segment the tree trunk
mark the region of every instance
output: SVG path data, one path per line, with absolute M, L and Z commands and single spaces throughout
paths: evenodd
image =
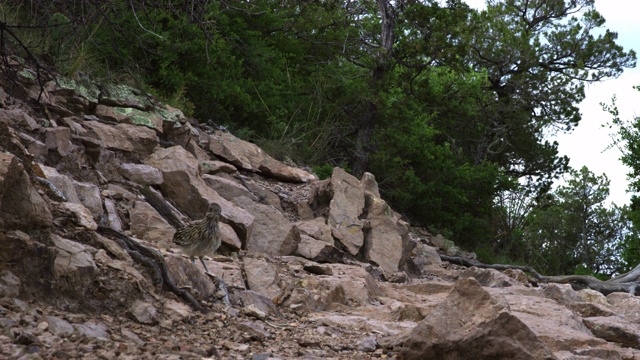
M 366 102 L 364 111 L 361 117 L 355 120 L 355 124 L 357 131 L 352 166 L 352 171 L 353 175 L 359 178 L 368 170 L 374 130 L 378 120 L 378 108 L 377 103 L 380 89 L 382 86 L 386 77 L 392 66 L 392 50 L 395 39 L 394 31 L 397 14 L 396 8 L 387 0 L 376 0 L 381 20 L 381 25 L 380 42 L 381 48 L 377 60 L 377 66 L 372 69 L 370 85 L 371 91 L 371 97 Z M 400 10 L 403 6 L 403 1 L 397 1 L 396 5 Z

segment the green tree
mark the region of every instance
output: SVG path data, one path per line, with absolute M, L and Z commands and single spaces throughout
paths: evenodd
M 548 134 L 557 131 L 569 131 L 581 121 L 578 105 L 584 98 L 584 84 L 619 76 L 624 68 L 636 66 L 636 53 L 632 50 L 626 51 L 616 43 L 617 34 L 603 28 L 605 20 L 595 9 L 593 0 L 558 1 L 554 0 L 519 0 L 487 1 L 487 9 L 474 15 L 472 19 L 473 34 L 470 41 L 471 47 L 467 60 L 475 70 L 487 73 L 484 90 L 492 94 L 482 98 L 481 114 L 477 117 L 475 134 L 458 144 L 468 158 L 477 162 L 487 160 L 500 165 L 507 175 L 530 180 L 545 190 L 554 178 L 566 170 L 568 159 L 558 155 L 557 144 L 545 140 Z
M 634 193 L 631 199 L 631 204 L 625 213 L 628 222 L 630 230 L 626 236 L 623 245 L 622 258 L 625 266 L 624 271 L 629 271 L 640 263 L 640 197 L 636 194 L 640 192 L 640 117 L 636 116 L 629 120 L 621 120 L 616 101 L 616 97 L 614 94 L 611 104 L 600 103 L 604 110 L 613 117 L 607 126 L 611 129 L 616 129 L 612 135 L 613 141 L 611 145 L 619 148 L 622 154 L 620 159 L 622 163 L 629 167 L 630 171 L 627 175 L 628 183 L 628 191 Z M 640 91 L 640 86 L 633 86 L 635 90 Z
M 620 257 L 622 250 L 621 245 L 627 232 L 626 223 L 622 214 L 626 210 L 613 205 L 609 208 L 603 204 L 609 193 L 609 181 L 605 175 L 597 176 L 584 166 L 579 171 L 569 170 L 570 177 L 564 185 L 542 200 L 538 208 L 531 211 L 523 236 L 528 245 L 529 253 L 525 253 L 525 261 L 540 271 L 550 275 L 569 274 L 579 272 L 609 276 L 619 272 L 622 268 Z

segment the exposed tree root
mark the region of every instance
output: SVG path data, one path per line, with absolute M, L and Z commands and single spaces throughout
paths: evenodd
M 204 313 L 208 312 L 207 308 L 200 304 L 188 291 L 177 287 L 168 272 L 166 263 L 162 255 L 156 250 L 146 246 L 118 231 L 105 227 L 99 227 L 98 232 L 105 236 L 109 235 L 136 261 L 148 267 L 152 270 L 154 283 L 157 286 L 161 286 L 176 295 L 196 310 Z
M 444 255 L 440 255 L 441 260 L 456 264 L 470 267 L 487 268 L 499 270 L 514 269 L 520 270 L 528 273 L 540 282 L 569 284 L 576 290 L 587 288 L 598 291 L 605 295 L 615 292 L 626 292 L 635 295 L 640 295 L 640 265 L 629 272 L 605 281 L 600 280 L 592 276 L 585 275 L 547 276 L 542 276 L 535 270 L 528 266 L 497 264 L 484 264 L 474 260 L 466 259 L 459 257 L 452 257 Z

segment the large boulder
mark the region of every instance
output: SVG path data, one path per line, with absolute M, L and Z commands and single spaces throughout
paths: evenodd
M 142 93 L 141 91 L 126 85 L 122 85 L 110 83 L 104 85 L 100 88 L 99 99 L 100 104 L 104 104 L 117 107 L 128 108 L 133 108 L 146 111 L 152 108 L 151 98 L 146 94 Z
M 214 154 L 239 168 L 255 172 L 259 172 L 267 176 L 275 178 L 283 181 L 296 182 L 306 182 L 317 179 L 314 175 L 303 170 L 286 165 L 281 162 L 274 159 L 266 153 L 258 146 L 240 139 L 227 132 L 217 131 L 210 136 L 209 144 L 209 148 Z
M 300 235 L 301 239 L 297 247 L 296 253 L 304 258 L 318 262 L 340 262 L 348 258 L 345 253 L 338 249 L 333 244 L 323 241 L 317 240 L 307 235 Z
M 159 149 L 145 160 L 145 164 L 155 167 L 161 172 L 164 180 L 161 186 L 163 193 L 173 201 L 179 209 L 193 219 L 200 219 L 204 217 L 210 202 L 216 202 L 222 206 L 222 218 L 232 226 L 242 241 L 246 242 L 251 236 L 254 218 L 251 214 L 220 196 L 217 192 L 209 187 L 199 175 L 199 162 L 193 155 L 180 146 L 174 146 L 166 149 Z
M 136 201 L 129 212 L 130 220 L 130 229 L 133 235 L 139 238 L 154 244 L 157 248 L 172 248 L 176 246 L 172 243 L 172 238 L 176 231 L 151 205 L 144 201 Z
M 509 311 L 509 304 L 503 299 L 493 296 L 483 288 L 474 278 L 459 280 L 444 301 L 434 308 L 429 315 L 412 330 L 401 351 L 402 359 L 553 359 L 553 356 L 547 347 L 531 329 Z
M 95 121 L 85 121 L 82 125 L 87 131 L 82 135 L 98 140 L 103 148 L 114 150 L 136 153 L 140 158 L 144 158 L 153 152 L 158 143 L 158 138 L 154 130 L 146 127 L 127 124 L 119 124 L 114 126 Z
M 328 224 L 331 228 L 334 237 L 340 241 L 351 255 L 357 255 L 364 243 L 363 223 L 360 219 L 365 205 L 365 201 L 364 190 L 360 181 L 337 166 L 333 171 L 330 184 L 332 196 L 329 207 Z
M 234 198 L 234 203 L 254 216 L 253 229 L 251 235 L 247 240 L 245 248 L 250 251 L 261 252 L 272 255 L 292 255 L 296 250 L 300 241 L 300 234 L 296 226 L 287 219 L 283 214 L 273 207 L 255 202 L 248 198 L 243 196 Z
M 617 314 L 621 316 L 627 321 L 640 325 L 640 297 L 636 296 L 632 294 L 619 292 L 615 292 L 606 296 L 607 303 L 612 306 Z
M 68 295 L 72 294 L 78 298 L 83 297 L 97 274 L 97 267 L 89 248 L 82 244 L 52 234 L 52 239 L 58 252 L 54 264 L 54 274 L 56 281 L 56 286 L 59 291 Z
M 159 170 L 154 167 L 148 165 L 142 164 L 125 163 L 120 166 L 120 173 L 126 178 L 132 181 L 142 185 L 158 185 L 163 183 L 163 178 L 162 174 Z
M 117 122 L 145 126 L 153 129 L 159 132 L 162 132 L 163 122 L 162 116 L 153 112 L 142 111 L 136 108 L 122 107 L 111 107 L 100 104 L 96 106 L 95 114 L 102 119 Z
M 368 209 L 367 213 L 364 254 L 365 260 L 375 263 L 379 266 L 387 278 L 394 273 L 398 271 L 403 255 L 403 236 L 399 231 L 398 220 L 395 216 L 391 208 L 387 205 L 385 201 L 368 192 L 367 197 Z
M 306 235 L 315 239 L 332 245 L 334 244 L 334 240 L 331 233 L 331 229 L 326 223 L 325 219 L 321 217 L 319 217 L 309 220 L 305 220 L 296 222 L 296 226 L 299 228 L 300 233 Z
M 18 158 L 11 154 L 0 152 L 0 229 L 18 229 L 31 230 L 35 228 L 49 228 L 52 224 L 52 215 L 46 203 L 33 186 L 29 177 L 25 171 L 21 162 Z
M 57 169 L 47 166 L 40 164 L 36 164 L 37 172 L 43 177 L 54 185 L 57 190 L 63 195 L 65 200 L 74 203 L 81 204 L 80 199 L 76 191 L 76 187 L 72 178 L 66 175 L 59 173 Z
M 594 335 L 607 341 L 617 343 L 623 346 L 638 349 L 640 349 L 640 327 L 637 325 L 629 322 L 618 316 L 597 316 L 583 319 L 584 324 L 589 328 Z
M 278 284 L 281 280 L 279 275 L 277 266 L 263 259 L 256 257 L 245 257 L 243 261 L 244 267 L 244 271 L 246 275 L 246 279 L 249 289 L 257 292 L 272 300 L 278 296 L 283 291 L 279 288 Z
M 52 128 L 44 128 L 45 136 L 45 144 L 49 150 L 53 150 L 57 151 L 59 155 L 64 157 L 68 155 L 74 150 L 75 146 L 71 141 L 71 129 L 67 127 L 56 127 Z
M 100 194 L 100 190 L 98 186 L 94 184 L 85 182 L 74 181 L 73 182 L 74 189 L 80 203 L 90 211 L 94 219 L 95 220 L 99 220 L 104 213 Z
M 296 281 L 296 285 L 291 289 L 291 293 L 283 305 L 293 309 L 299 309 L 314 312 L 334 309 L 363 307 L 376 302 L 378 297 L 383 294 L 378 284 L 368 272 L 363 267 L 343 264 L 325 264 L 325 275 L 308 275 Z
M 27 234 L 18 230 L 12 231 L 0 231 L 0 270 L 8 270 L 20 278 L 21 286 L 14 290 L 19 292 L 21 298 L 26 299 L 53 299 L 55 294 L 55 279 L 53 278 L 54 266 L 58 251 L 52 246 L 38 242 L 33 239 Z

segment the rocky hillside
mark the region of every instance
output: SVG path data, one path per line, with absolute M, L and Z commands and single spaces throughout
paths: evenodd
M 329 180 L 318 181 L 314 174 L 276 160 L 256 147 L 211 124 L 199 125 L 172 108 L 129 87 L 58 78 L 38 79 L 34 71 L 12 60 L 0 84 L 0 358 L 85 359 L 176 359 L 180 358 L 317 359 L 640 359 L 640 299 L 625 293 L 602 294 L 591 290 L 574 291 L 570 285 L 534 283 L 522 271 L 468 268 L 441 261 L 439 253 L 467 256 L 442 238 L 411 227 L 381 199 L 373 174 L 357 179 L 337 167 Z M 176 227 L 203 217 L 210 202 L 221 204 L 223 248 L 205 261 L 213 276 L 178 252 L 171 242 Z

